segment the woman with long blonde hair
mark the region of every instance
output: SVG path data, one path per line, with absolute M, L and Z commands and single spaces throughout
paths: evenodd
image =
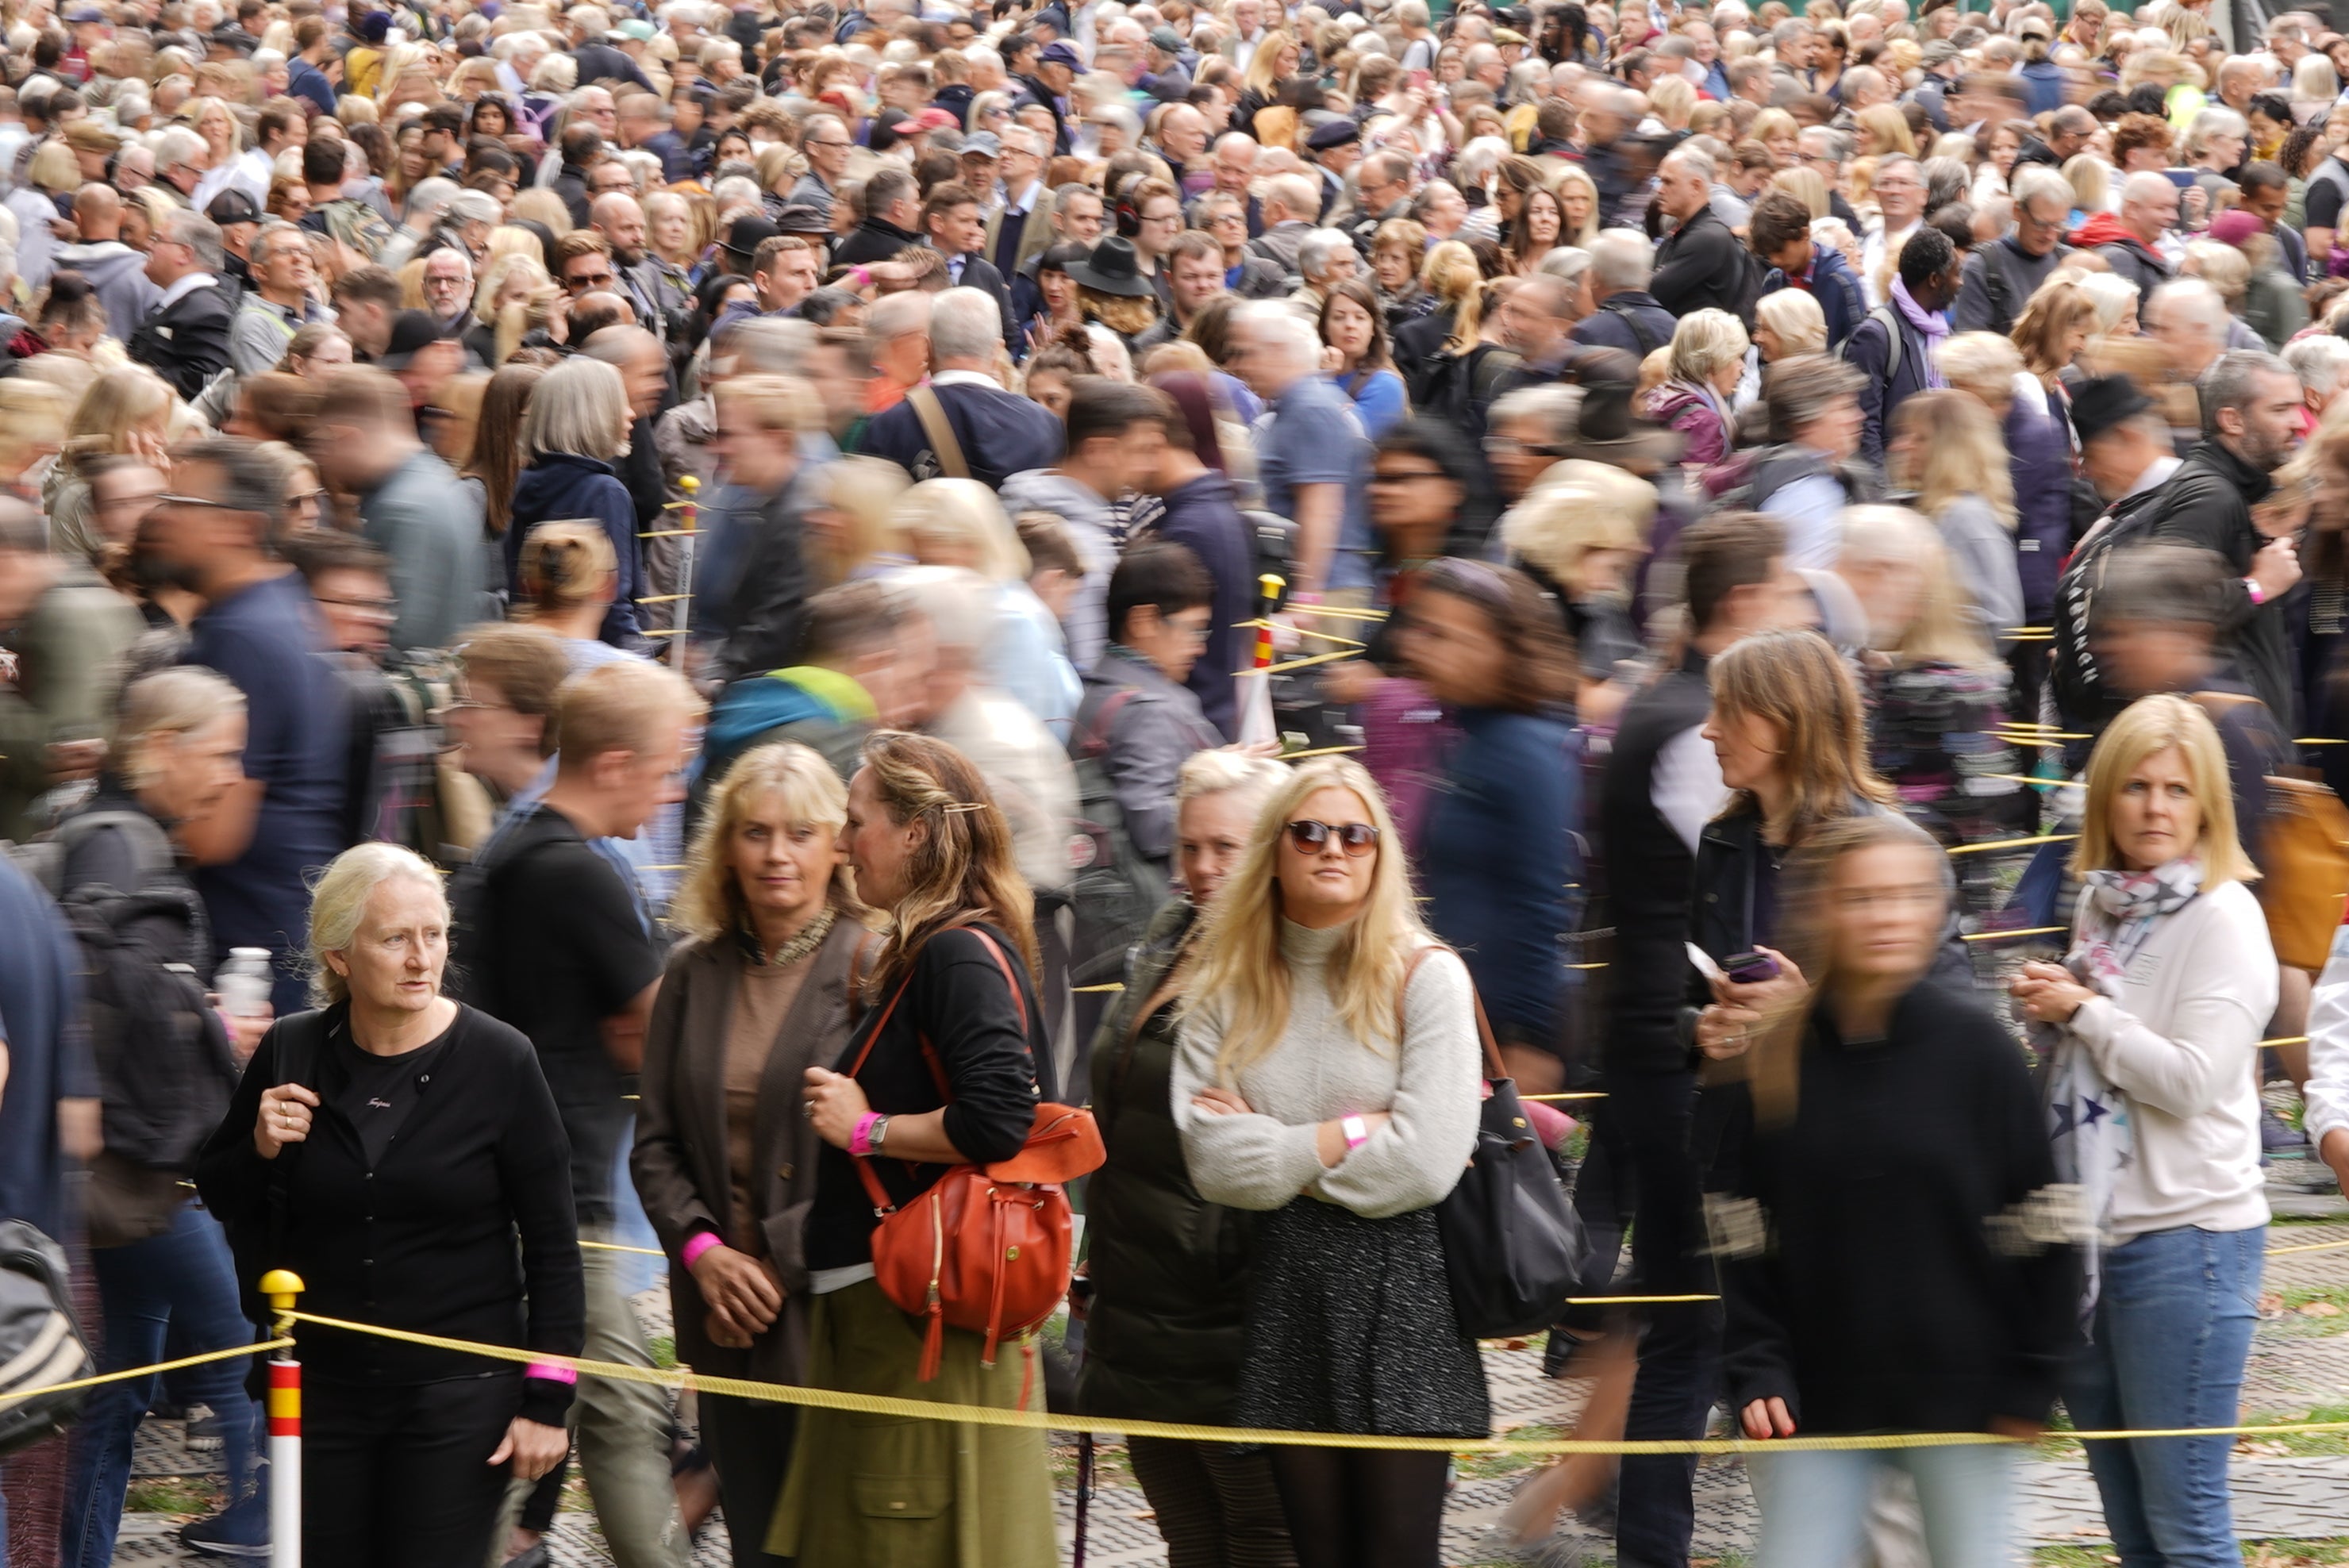
M 2258 1305 L 2269 1208 L 2261 1174 L 2257 1050 L 2279 996 L 2277 963 L 2262 912 L 2246 883 L 2257 872 L 2238 839 L 2228 758 L 2209 716 L 2187 698 L 2164 694 L 2137 700 L 2107 727 L 2088 761 L 2085 804 L 2072 869 L 2085 882 L 2064 963 L 2027 962 L 2010 988 L 2033 1023 L 2049 1066 L 2046 1101 L 2058 1178 L 2077 1188 L 2075 1229 L 2087 1246 L 2086 1342 L 2064 1378 L 2066 1411 L 2084 1429 L 2178 1429 L 2233 1425 Z M 2227 1467 L 2235 1439 L 2225 1436 L 2101 1440 L 2085 1444 L 2116 1549 L 2137 1562 L 2230 1562 L 2240 1553 L 2229 1507 Z
M 846 848 L 858 894 L 882 920 L 862 1016 L 833 1068 L 807 1068 L 802 1101 L 822 1147 L 803 1230 L 809 1315 L 807 1383 L 849 1393 L 1006 1408 L 1042 1408 L 1032 1340 L 1007 1343 L 990 1362 L 978 1332 L 945 1326 L 928 1379 L 922 1376 L 926 1340 L 874 1278 L 876 1198 L 895 1207 L 919 1201 L 953 1166 L 1008 1161 L 1025 1145 L 1039 1103 L 1059 1098 L 1037 988 L 1031 894 L 1013 859 L 1011 830 L 985 781 L 961 752 L 934 738 L 885 730 L 870 737 L 848 791 Z M 848 1411 L 805 1409 L 765 1550 L 806 1563 L 890 1563 L 905 1568 L 1028 1568 L 1057 1551 L 1045 1436 L 1039 1429 L 866 1421 Z
M 1422 288 L 1435 303 L 1430 314 L 1404 325 L 1392 335 L 1393 357 L 1410 379 L 1409 390 L 1413 405 L 1424 402 L 1429 388 L 1425 381 L 1439 350 L 1456 355 L 1467 353 L 1481 340 L 1484 274 L 1473 251 L 1464 242 L 1450 241 L 1434 245 L 1427 253 L 1418 277 Z
M 1562 223 L 1559 244 L 1586 249 L 1599 231 L 1603 211 L 1596 186 L 1588 173 L 1578 165 L 1569 165 L 1559 173 L 1553 186 L 1560 206 Z
M 1191 975 L 1173 1079 L 1174 1111 L 1194 1183 L 1206 1201 L 1261 1214 L 1235 1419 L 1243 1425 L 1361 1434 L 1483 1436 L 1490 1423 L 1483 1366 L 1454 1310 L 1433 1208 L 1454 1187 L 1475 1140 L 1479 1088 L 1477 1032 L 1465 966 L 1421 923 L 1402 849 L 1381 790 L 1359 763 L 1329 758 L 1303 765 L 1262 809 L 1242 860 L 1211 905 Z M 1273 1450 L 1273 1470 L 1301 1568 L 1360 1564 L 1434 1568 L 1447 1467 L 1441 1454 L 1294 1448 Z
M 829 763 L 803 745 L 785 743 L 754 748 L 734 761 L 710 799 L 669 912 L 686 939 L 671 954 L 647 1030 L 632 1175 L 666 1253 L 679 1359 L 718 1375 L 795 1385 L 806 1380 L 810 1297 L 803 1231 L 795 1219 L 816 1196 L 821 1140 L 798 1103 L 807 1069 L 837 1062 L 850 1037 L 855 954 L 868 936 L 840 848 L 847 817 L 845 789 Z M 730 1519 L 740 1521 L 735 1562 L 770 1562 L 756 1549 L 789 1464 L 794 1422 L 785 1407 L 702 1392 L 698 1424 Z
M 1998 425 L 1980 401 L 1961 391 L 1943 387 L 1915 394 L 1894 411 L 1887 450 L 1888 473 L 1896 488 L 1913 496 L 1916 509 L 1932 522 L 1949 547 L 1971 604 L 1974 622 L 2002 650 L 2012 643 L 2011 630 L 2023 624 L 2023 603 L 2014 541 L 2017 521 L 2012 472 Z
M 67 421 L 62 452 L 42 485 L 43 503 L 51 520 L 51 548 L 94 561 L 104 542 L 94 533 L 88 483 L 79 471 L 82 464 L 100 456 L 130 456 L 168 473 L 167 445 L 176 398 L 170 386 L 144 366 L 128 365 L 101 372 L 82 395 Z

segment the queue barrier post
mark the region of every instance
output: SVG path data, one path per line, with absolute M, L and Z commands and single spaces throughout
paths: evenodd
M 265 1408 L 268 1437 L 271 1555 L 272 1568 L 301 1568 L 301 1369 L 290 1346 L 274 1351 L 267 1366 L 268 1382 Z M 279 1268 L 264 1274 L 258 1287 L 278 1316 L 275 1332 L 279 1338 L 291 1338 L 292 1316 L 305 1285 L 297 1274 Z

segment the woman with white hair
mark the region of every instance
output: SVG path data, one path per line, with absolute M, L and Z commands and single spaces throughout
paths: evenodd
M 1687 442 L 1682 459 L 1702 468 L 1725 459 L 1733 443 L 1732 399 L 1744 373 L 1749 339 L 1737 317 L 1708 307 L 1679 317 L 1670 346 L 1668 380 L 1650 396 L 1648 414 L 1682 434 Z
M 305 1326 L 295 1330 L 305 1368 L 303 1553 L 314 1561 L 429 1568 L 483 1561 L 507 1476 L 533 1480 L 564 1458 L 575 1377 L 557 1359 L 583 1353 L 585 1302 L 564 1129 L 533 1047 L 519 1031 L 442 995 L 450 913 L 439 872 L 405 848 L 370 841 L 338 855 L 313 891 L 308 929 L 316 1010 L 279 1020 L 259 1044 L 223 1119 L 203 1147 L 195 1174 L 199 1193 L 235 1238 L 241 1277 L 284 1266 L 304 1279 L 304 1305 L 320 1314 L 550 1357 L 526 1366 Z
M 579 355 L 549 370 L 533 390 L 521 433 L 527 463 L 517 483 L 506 541 L 510 591 L 521 593 L 521 550 L 532 528 L 543 521 L 583 519 L 599 521 L 611 540 L 618 570 L 614 600 L 604 622 L 602 640 L 616 646 L 630 646 L 640 637 L 635 601 L 641 575 L 635 503 L 614 467 L 616 459 L 628 451 L 632 419 L 626 390 L 617 369 L 598 360 Z

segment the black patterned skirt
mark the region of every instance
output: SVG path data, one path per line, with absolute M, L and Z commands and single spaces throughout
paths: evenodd
M 1486 1437 L 1490 1427 L 1488 1394 L 1477 1346 L 1462 1332 L 1453 1305 L 1434 1212 L 1432 1208 L 1382 1219 L 1365 1219 L 1340 1206 L 1302 1196 L 1258 1221 L 1236 1420 L 1244 1427 L 1402 1436 Z

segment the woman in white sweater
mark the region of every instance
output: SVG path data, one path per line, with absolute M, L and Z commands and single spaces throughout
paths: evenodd
M 1208 911 L 1173 1072 L 1172 1100 L 1194 1185 L 1207 1202 L 1266 1213 L 1259 1226 L 1236 1418 L 1241 1426 L 1387 1435 L 1483 1437 L 1490 1411 L 1480 1360 L 1454 1312 L 1433 1208 L 1457 1181 L 1475 1144 L 1481 1083 L 1472 994 L 1464 965 L 1420 924 L 1398 839 L 1379 789 L 1357 763 L 1330 758 L 1301 767 L 1264 809 L 1243 861 Z M 1435 1568 L 1447 1460 L 1444 1454 L 1285 1447 L 1273 1449 L 1274 1474 L 1301 1568 Z
M 2080 1429 L 2231 1427 L 2257 1310 L 2268 1212 L 2260 1170 L 2255 1049 L 2277 1001 L 2276 965 L 2262 913 L 2244 881 L 2256 873 L 2237 839 L 2226 759 L 2211 721 L 2190 701 L 2159 695 L 2135 703 L 2105 731 L 2088 765 L 2086 806 L 2075 868 L 2084 877 L 2073 948 L 2063 965 L 2028 964 L 2012 989 L 2033 1020 L 2051 1027 L 2050 1114 L 2058 1173 L 2076 1185 L 2089 1243 L 2085 1319 L 2091 1341 L 2064 1384 L 2066 1408 Z M 2228 1500 L 2229 1437 L 2090 1442 L 2086 1446 L 2113 1542 L 2127 1563 L 2212 1565 L 2240 1563 Z

